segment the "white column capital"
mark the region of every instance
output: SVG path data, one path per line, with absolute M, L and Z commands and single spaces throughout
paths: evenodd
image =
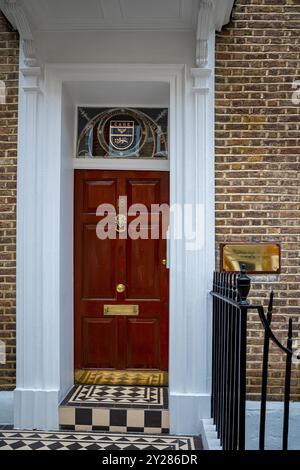
M 194 81 L 193 92 L 199 94 L 208 94 L 210 91 L 210 85 L 209 80 L 213 73 L 213 70 L 209 68 L 192 68 L 191 71 L 191 76 L 193 77 Z
M 41 88 L 40 90 L 39 82 L 41 74 L 41 68 L 39 67 L 26 67 L 20 69 L 20 73 L 22 74 L 24 79 L 22 84 L 22 88 L 25 93 L 31 92 L 29 93 L 41 93 Z

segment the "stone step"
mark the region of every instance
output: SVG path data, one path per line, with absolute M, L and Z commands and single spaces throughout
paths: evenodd
M 202 450 L 202 445 L 201 438 L 186 436 L 155 435 L 103 433 L 97 432 L 54 432 L 7 430 L 0 430 L 0 450 L 100 450 L 104 450 L 109 452 L 121 450 L 126 451 L 139 450 L 164 452 L 165 451 L 187 451 Z
M 90 431 L 96 431 L 120 433 L 130 433 L 139 432 L 149 434 L 167 434 L 169 430 L 168 395 L 167 387 L 135 386 L 86 385 L 76 385 L 70 392 L 60 405 L 59 410 L 59 422 L 61 430 Z

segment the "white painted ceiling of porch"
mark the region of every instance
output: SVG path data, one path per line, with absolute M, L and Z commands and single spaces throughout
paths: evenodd
M 68 82 L 64 83 L 64 87 L 68 92 L 74 103 L 83 106 L 132 106 L 136 107 L 138 106 L 169 107 L 169 84 L 160 82 L 103 82 Z
M 199 6 L 199 0 L 22 0 L 24 8 L 36 32 L 61 31 L 96 31 L 117 29 L 118 30 L 159 30 L 190 31 L 195 30 L 197 21 L 197 14 Z

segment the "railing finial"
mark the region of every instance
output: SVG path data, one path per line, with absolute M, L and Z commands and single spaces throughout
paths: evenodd
M 237 279 L 237 288 L 239 296 L 239 304 L 242 305 L 248 305 L 249 303 L 247 299 L 250 289 L 251 285 L 251 281 L 249 277 L 246 274 L 246 266 L 243 264 L 241 267 L 241 271 Z

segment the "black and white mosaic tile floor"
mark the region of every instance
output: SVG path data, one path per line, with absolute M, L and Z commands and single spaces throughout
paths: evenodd
M 153 450 L 166 451 L 201 450 L 201 442 L 200 438 L 151 435 L 117 434 L 89 433 L 77 432 L 78 433 L 58 432 L 12 431 L 0 431 L 0 450 L 104 450 L 108 451 L 119 450 Z
M 169 430 L 168 395 L 167 387 L 135 386 L 78 385 L 77 384 L 70 392 L 61 404 L 59 410 L 60 430 L 79 431 L 94 431 L 120 433 L 127 433 L 167 434 Z
M 89 385 L 85 385 L 81 386 L 75 386 L 62 403 L 61 406 L 86 406 L 105 407 L 109 406 L 118 407 L 125 407 L 144 408 L 147 407 L 168 409 L 168 397 L 167 388 L 163 387 L 139 386 L 123 386 Z

